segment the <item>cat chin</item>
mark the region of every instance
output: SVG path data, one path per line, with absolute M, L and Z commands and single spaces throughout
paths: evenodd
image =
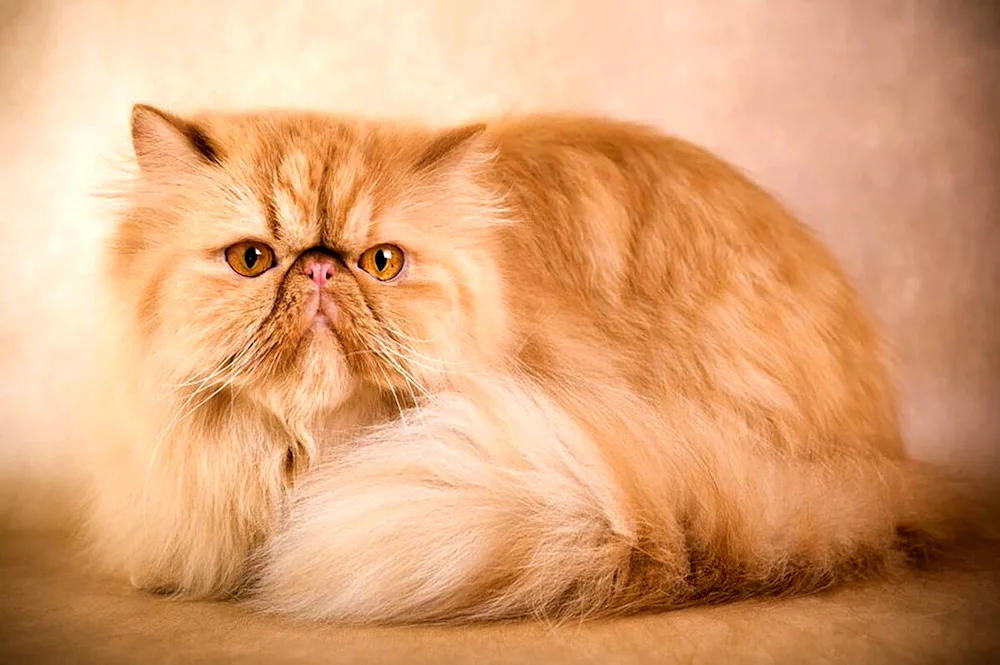
M 277 373 L 256 386 L 251 386 L 251 393 L 276 412 L 309 416 L 337 407 L 349 400 L 356 391 L 357 382 L 345 360 L 343 349 L 332 330 L 324 327 L 310 327 L 297 344 L 294 353 Z

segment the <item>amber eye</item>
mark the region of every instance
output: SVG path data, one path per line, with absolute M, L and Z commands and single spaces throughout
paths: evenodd
M 252 241 L 244 241 L 235 244 L 226 249 L 225 254 L 227 262 L 238 274 L 247 277 L 255 277 L 262 274 L 275 265 L 275 257 L 272 249 L 263 243 Z
M 395 245 L 383 244 L 370 248 L 361 255 L 357 266 L 379 280 L 384 281 L 390 280 L 398 275 L 404 266 L 404 255 L 401 249 Z

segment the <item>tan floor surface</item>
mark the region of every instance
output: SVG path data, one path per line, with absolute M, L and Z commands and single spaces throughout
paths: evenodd
M 231 604 L 169 601 L 135 592 L 116 581 L 88 573 L 61 538 L 7 534 L 0 536 L 0 663 L 205 663 L 228 662 L 267 663 L 604 663 L 853 663 L 1000 663 L 1000 566 L 910 576 L 893 582 L 869 582 L 807 597 L 750 602 L 572 625 L 546 626 L 533 623 L 452 627 L 357 628 L 302 623 L 251 614 Z

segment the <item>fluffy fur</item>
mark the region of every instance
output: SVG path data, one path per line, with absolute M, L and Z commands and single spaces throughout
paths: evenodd
M 762 594 L 814 590 L 905 559 L 921 559 L 963 535 L 959 494 L 932 469 L 905 458 L 895 398 L 876 327 L 829 253 L 770 196 L 727 164 L 693 145 L 638 126 L 591 118 L 536 116 L 440 130 L 306 113 L 203 114 L 187 120 L 140 105 L 133 114 L 133 139 L 141 174 L 130 187 L 108 258 L 109 329 L 90 527 L 98 553 L 139 587 L 197 597 L 246 596 L 266 611 L 358 622 L 589 616 Z M 224 248 L 249 238 L 273 247 L 278 265 L 257 278 L 241 277 L 225 263 Z M 398 279 L 381 283 L 357 268 L 359 254 L 383 242 L 404 248 L 407 264 Z M 336 265 L 322 288 L 304 273 L 317 256 Z M 331 325 L 315 325 L 317 301 L 336 315 Z

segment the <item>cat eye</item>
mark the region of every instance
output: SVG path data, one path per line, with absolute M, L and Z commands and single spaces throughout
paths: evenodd
M 392 279 L 400 273 L 404 265 L 404 255 L 402 249 L 394 245 L 388 244 L 381 244 L 367 250 L 361 255 L 357 266 L 380 281 L 387 281 Z
M 246 277 L 256 277 L 262 274 L 275 265 L 275 258 L 273 250 L 265 244 L 254 241 L 245 241 L 234 244 L 225 250 L 226 261 L 235 272 Z

